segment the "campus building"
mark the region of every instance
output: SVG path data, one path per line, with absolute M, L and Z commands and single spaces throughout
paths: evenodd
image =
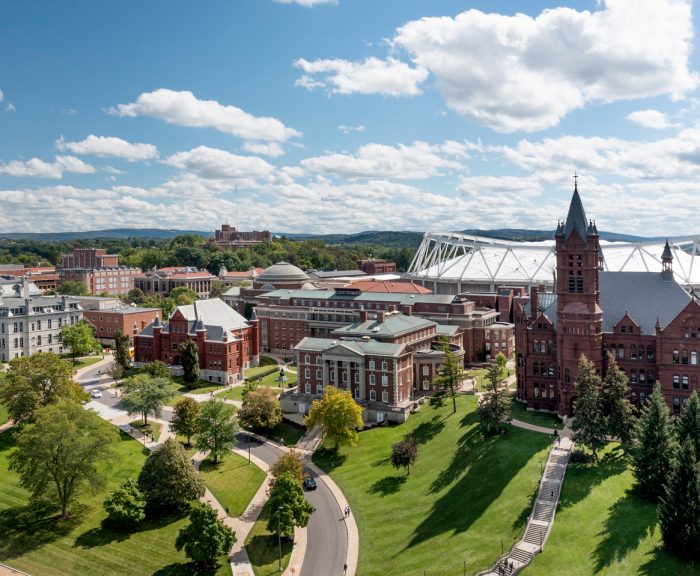
M 462 359 L 464 352 L 461 346 L 462 332 L 455 326 L 444 326 L 420 317 L 406 315 L 397 311 L 372 313 L 362 310 L 357 321 L 332 331 L 329 338 L 304 337 L 295 347 L 299 378 L 297 391 L 283 394 L 281 398 L 283 410 L 306 413 L 314 399 L 322 395 L 325 387 L 331 385 L 350 392 L 355 400 L 364 408 L 365 422 L 405 421 L 419 396 L 429 395 L 436 391 L 434 379 L 444 362 L 443 342 L 447 343 L 453 353 Z
M 114 342 L 117 333 L 120 332 L 129 337 L 132 344 L 135 337 L 155 320 L 155 318 L 162 319 L 162 312 L 160 308 L 146 308 L 131 306 L 125 306 L 123 304 L 109 309 L 83 310 L 84 319 L 95 328 L 95 336 L 102 344 L 110 344 Z
M 662 270 L 657 272 L 622 272 L 604 271 L 603 253 L 595 223 L 587 218 L 576 186 L 565 222 L 559 222 L 555 235 L 556 251 L 556 272 L 553 292 L 544 292 L 536 288 L 531 289 L 530 297 L 515 298 L 517 397 L 531 409 L 556 412 L 562 417 L 572 415 L 576 393 L 576 382 L 579 358 L 583 355 L 590 359 L 600 374 L 605 375 L 610 352 L 630 379 L 630 400 L 637 405 L 643 404 L 657 381 L 660 385 L 663 395 L 675 414 L 679 414 L 692 390 L 698 390 L 700 339 L 700 304 L 675 281 L 673 270 L 674 251 L 667 242 L 662 254 Z
M 357 267 L 367 275 L 378 275 L 396 272 L 396 263 L 388 261 L 384 259 L 366 259 L 364 260 L 357 260 Z
M 208 298 L 211 290 L 212 284 L 218 278 L 205 270 L 199 270 L 194 267 L 167 267 L 148 271 L 134 277 L 133 287 L 138 288 L 148 295 L 157 295 L 168 296 L 175 288 L 184 287 L 193 290 L 199 298 Z
M 141 269 L 133 267 L 118 265 L 118 255 L 107 254 L 105 249 L 85 248 L 75 248 L 71 254 L 63 255 L 59 274 L 60 282 L 71 281 L 79 282 L 84 284 L 89 294 L 100 294 L 104 292 L 115 296 L 127 293 L 133 286 L 134 278 L 141 273 Z
M 250 247 L 260 243 L 271 241 L 271 232 L 266 230 L 260 231 L 240 231 L 234 226 L 227 224 L 223 224 L 220 230 L 216 230 L 213 242 L 219 245 L 234 249 Z
M 38 352 L 52 352 L 58 354 L 63 352 L 61 341 L 61 327 L 65 324 L 75 324 L 83 318 L 83 312 L 78 301 L 68 296 L 46 296 L 36 293 L 36 287 L 30 291 L 32 284 L 26 279 L 22 279 L 19 288 L 19 293 L 8 296 L 0 295 L 0 361 L 6 362 L 18 357 L 31 355 Z
M 186 340 L 192 340 L 197 343 L 201 380 L 224 384 L 242 380 L 244 369 L 258 364 L 259 358 L 258 321 L 253 319 L 249 322 L 219 298 L 204 300 L 199 300 L 191 305 L 179 306 L 165 323 L 158 317 L 139 334 L 134 337 L 135 362 L 139 364 L 160 360 L 171 366 L 180 366 L 179 346 Z

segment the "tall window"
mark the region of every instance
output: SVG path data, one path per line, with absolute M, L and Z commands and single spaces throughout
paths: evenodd
M 382 394 L 382 402 L 388 403 L 388 393 L 387 391 L 383 391 Z
M 583 283 L 583 279 L 582 272 L 578 270 L 576 280 L 576 292 L 578 293 L 582 293 L 584 284 Z

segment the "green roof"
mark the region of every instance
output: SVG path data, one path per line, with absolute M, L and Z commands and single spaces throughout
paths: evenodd
M 384 356 L 399 356 L 403 351 L 406 345 L 400 344 L 394 344 L 379 342 L 375 340 L 354 340 L 332 339 L 305 337 L 296 345 L 294 349 L 300 351 L 308 351 L 325 352 L 334 348 L 345 348 L 361 356 L 369 355 Z
M 289 290 L 280 289 L 262 294 L 261 297 L 284 299 L 300 299 L 317 300 L 348 301 L 352 300 L 361 302 L 372 301 L 409 305 L 416 302 L 427 303 L 449 304 L 453 302 L 455 295 L 423 294 L 404 294 L 369 292 L 347 293 L 338 293 L 333 290 L 303 290 L 301 289 Z
M 409 316 L 398 313 L 391 313 L 386 315 L 382 323 L 377 319 L 371 319 L 364 322 L 354 323 L 337 329 L 333 331 L 333 335 L 344 336 L 360 336 L 367 335 L 371 337 L 392 336 L 396 336 L 424 328 L 430 327 L 436 325 L 432 321 L 416 316 Z

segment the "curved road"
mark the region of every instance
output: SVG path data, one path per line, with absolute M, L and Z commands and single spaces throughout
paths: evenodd
M 307 546 L 301 571 L 299 576 L 342 576 L 347 552 L 347 534 L 343 514 L 332 493 L 324 482 L 317 478 L 317 490 L 305 492 L 306 498 L 317 509 L 311 516 L 307 529 Z M 251 444 L 251 453 L 269 465 L 273 464 L 283 452 L 273 445 L 253 440 Z M 247 435 L 240 433 L 238 448 L 248 450 Z M 316 476 L 310 469 L 306 468 L 305 473 L 311 476 Z

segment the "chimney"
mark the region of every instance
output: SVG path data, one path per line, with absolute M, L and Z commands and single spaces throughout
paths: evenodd
M 538 297 L 540 286 L 531 286 L 530 291 L 531 316 L 534 320 L 538 315 Z
M 377 314 L 377 322 L 380 323 L 384 323 L 385 319 L 385 312 L 383 311 L 378 311 Z
M 361 309 L 360 312 L 360 322 L 364 322 L 363 323 L 368 321 L 369 317 L 368 311 L 364 309 Z

